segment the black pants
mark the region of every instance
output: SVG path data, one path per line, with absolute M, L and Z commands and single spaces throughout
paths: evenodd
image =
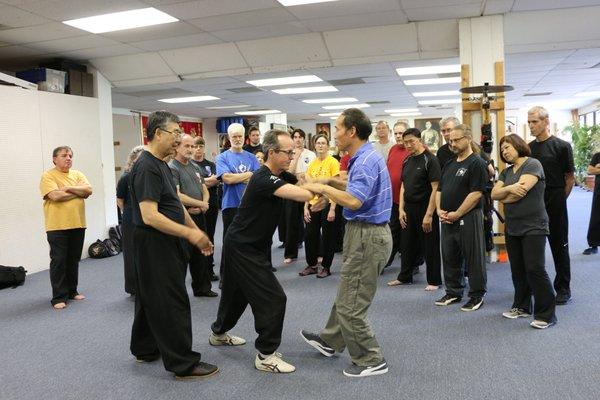
M 212 325 L 212 331 L 216 334 L 224 334 L 235 326 L 249 303 L 254 316 L 255 329 L 258 334 L 255 344 L 256 349 L 261 353 L 266 355 L 274 353 L 280 345 L 287 299 L 282 287 L 271 270 L 270 249 L 241 248 L 235 243 L 228 242 L 226 238 L 223 248 L 225 263 L 225 273 L 219 307 L 216 321 Z
M 188 242 L 187 244 L 189 256 L 189 268 L 192 281 L 192 289 L 194 294 L 197 294 L 210 291 L 211 289 L 211 280 L 212 270 L 207 257 L 203 255 L 199 249 Z M 200 229 L 206 232 L 206 223 L 204 214 L 193 214 L 195 215 L 190 215 L 192 219 L 198 227 Z
M 227 208 L 222 210 L 223 233 L 223 244 L 226 234 L 227 230 L 234 218 L 237 213 L 237 208 Z M 224 262 L 223 252 L 222 250 L 221 263 L 219 269 L 219 273 L 222 277 L 224 270 L 223 266 Z
M 317 257 L 321 254 L 323 258 L 321 263 L 322 267 L 329 270 L 333 261 L 335 250 L 337 228 L 339 216 L 336 214 L 335 220 L 330 222 L 326 219 L 331 205 L 329 205 L 324 209 L 317 212 L 311 212 L 311 221 L 306 226 L 305 249 L 306 259 L 308 266 L 316 266 L 318 262 Z M 322 253 L 319 251 L 322 243 Z
M 51 303 L 54 305 L 58 303 L 65 302 L 77 295 L 79 262 L 81 258 L 85 233 L 85 228 L 74 229 L 47 231 L 47 238 L 50 248 L 50 278 L 52 289 L 52 298 Z
M 186 262 L 185 245 L 181 239 L 150 229 L 135 227 L 134 232 L 135 259 L 137 276 L 136 284 L 135 315 L 132 330 L 130 349 L 133 355 L 142 358 L 160 354 L 166 370 L 179 374 L 184 374 L 190 371 L 200 359 L 200 354 L 192 350 L 192 327 L 190 305 L 185 283 L 187 269 Z
M 219 208 L 218 204 L 215 200 L 214 204 L 211 200 L 209 210 L 205 213 L 206 227 L 206 232 L 210 240 L 214 245 L 214 235 L 218 218 Z M 208 258 L 209 264 L 211 267 L 214 266 L 214 258 L 212 254 Z M 211 192 L 211 196 L 213 195 Z
M 534 301 L 533 314 L 535 319 L 553 323 L 556 319 L 555 314 L 555 297 L 551 282 L 545 270 L 545 251 L 546 235 L 516 236 L 506 235 L 506 244 L 511 270 L 513 283 L 515 290 L 514 302 L 512 307 L 521 309 L 531 314 L 532 306 L 532 294 Z
M 443 266 L 444 270 L 444 279 L 446 287 L 446 293 L 453 296 L 462 297 L 465 286 L 463 267 L 465 265 L 469 282 L 469 297 L 483 297 L 486 291 L 487 275 L 485 261 L 485 246 L 483 224 L 483 217 L 481 209 L 474 209 L 453 224 L 442 224 L 441 234 Z
M 124 216 L 121 224 L 122 232 L 122 250 L 124 265 L 124 284 L 125 292 L 132 295 L 135 294 L 135 283 L 136 279 L 135 274 L 135 266 L 134 259 L 135 251 L 133 243 L 133 234 L 134 226 L 130 216 L 128 217 Z
M 284 200 L 283 209 L 283 214 L 285 221 L 285 241 L 284 258 L 290 258 L 294 259 L 298 257 L 298 245 L 304 240 L 305 230 L 304 232 L 303 211 L 304 204 L 302 203 L 291 200 Z
M 399 218 L 399 204 L 393 202 L 392 207 L 391 216 L 389 224 L 392 237 L 392 251 L 387 263 L 386 266 L 390 266 L 392 263 L 397 253 L 399 253 L 401 249 L 401 238 L 402 230 Z
M 590 219 L 587 236 L 588 245 L 591 247 L 600 246 L 600 186 L 596 186 L 594 192 L 593 196 L 591 212 Z
M 564 188 L 546 188 L 545 193 L 545 203 L 546 209 L 549 219 L 549 230 L 550 234 L 548 238 L 555 266 L 556 274 L 554 282 L 554 288 L 557 294 L 566 294 L 570 295 L 570 282 L 571 278 L 569 249 L 568 242 L 568 218 L 567 205 Z
M 407 227 L 402 231 L 401 240 L 401 249 L 402 253 L 401 266 L 401 270 L 398 276 L 398 280 L 405 283 L 412 282 L 413 272 L 414 267 L 417 263 L 420 254 L 424 254 L 426 266 L 426 275 L 428 284 L 438 286 L 442 284 L 441 273 L 440 238 L 439 219 L 435 211 L 432 220 L 432 231 L 426 234 L 422 228 L 422 222 L 428 207 L 427 201 L 422 203 L 404 203 L 404 209 L 407 215 Z

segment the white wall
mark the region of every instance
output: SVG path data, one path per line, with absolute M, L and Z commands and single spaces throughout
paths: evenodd
M 51 153 L 54 148 L 61 145 L 70 145 L 74 152 L 73 168 L 82 171 L 91 183 L 94 193 L 86 202 L 87 229 L 83 255 L 87 255 L 87 247 L 97 239 L 107 237 L 107 219 L 103 167 L 100 112 L 98 99 L 45 92 L 31 91 L 13 87 L 0 86 L 0 183 L 3 188 L 3 206 L 0 215 L 0 265 L 23 265 L 30 273 L 48 268 L 49 260 L 42 206 L 43 202 L 39 193 L 39 181 L 44 170 L 53 168 Z
M 113 141 L 120 144 L 114 146 L 114 151 L 115 167 L 120 167 L 121 171 L 115 171 L 114 175 L 117 181 L 122 174 L 129 154 L 132 148 L 142 144 L 140 125 L 140 116 L 129 113 L 116 113 L 113 111 L 112 117 L 113 133 Z

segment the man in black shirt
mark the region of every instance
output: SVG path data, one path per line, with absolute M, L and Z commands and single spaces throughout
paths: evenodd
M 131 351 L 139 363 L 153 361 L 161 356 L 166 369 L 175 373 L 176 378 L 183 379 L 211 376 L 219 370 L 216 366 L 201 362 L 199 353 L 192 351 L 192 330 L 190 306 L 185 284 L 187 261 L 182 238 L 188 241 L 206 255 L 212 253 L 213 246 L 206 234 L 197 227 L 179 200 L 171 171 L 163 159 L 173 151 L 176 137 L 181 134 L 178 116 L 165 111 L 151 113 L 148 119 L 147 130 L 148 144 L 131 171 L 130 191 L 133 211 L 136 282 L 135 312 L 131 340 Z
M 556 304 L 561 305 L 568 303 L 571 298 L 570 281 L 571 277 L 570 268 L 570 260 L 568 242 L 568 223 L 567 200 L 574 184 L 574 163 L 572 149 L 569 143 L 549 134 L 549 116 L 547 110 L 538 106 L 531 108 L 528 112 L 528 122 L 531 133 L 536 139 L 529 143 L 531 151 L 531 156 L 539 160 L 543 167 L 546 180 L 546 187 L 544 197 L 546 209 L 549 219 L 549 242 L 554 261 L 556 272 L 554 287 L 556 291 Z
M 243 150 L 256 154 L 258 152 L 263 152 L 262 146 L 260 142 L 260 132 L 259 128 L 255 126 L 251 126 L 248 131 L 248 138 L 250 143 L 244 145 Z
M 195 140 L 195 150 L 192 162 L 199 166 L 204 182 L 209 192 L 209 208 L 204 214 L 206 222 L 206 232 L 208 235 L 210 240 L 214 243 L 214 236 L 218 215 L 220 201 L 219 203 L 218 187 L 220 183 L 216 176 L 216 164 L 206 159 L 205 154 L 205 140 L 201 137 L 197 137 Z M 208 257 L 208 261 L 211 266 L 211 269 L 214 268 L 214 259 L 212 254 Z M 214 273 L 213 269 L 211 281 L 217 281 L 218 277 Z
M 589 175 L 595 175 L 595 180 L 591 211 L 590 219 L 588 228 L 587 239 L 589 247 L 583 251 L 584 255 L 598 254 L 598 246 L 600 246 L 600 152 L 594 154 L 591 160 L 587 171 Z
M 435 211 L 435 198 L 441 175 L 438 159 L 426 148 L 421 140 L 421 132 L 415 128 L 410 128 L 403 133 L 404 145 L 411 155 L 404 162 L 402 173 L 402 182 L 399 199 L 399 217 L 403 232 L 401 236 L 401 246 L 402 250 L 401 269 L 397 279 L 388 283 L 389 286 L 393 286 L 412 283 L 413 269 L 419 255 L 423 253 L 425 257 L 428 285 L 425 290 L 430 291 L 437 290 L 441 284 L 441 270 L 439 224 L 439 220 Z
M 294 185 L 298 181 L 293 174 L 286 172 L 294 155 L 293 141 L 287 132 L 271 130 L 265 134 L 263 145 L 265 152 L 265 164 L 253 174 L 249 181 L 235 216 L 226 233 L 222 249 L 225 269 L 222 278 L 222 295 L 216 320 L 212 325 L 212 333 L 208 341 L 213 345 L 236 345 L 237 343 L 230 341 L 228 331 L 235 326 L 249 303 L 254 314 L 255 328 L 258 334 L 255 344 L 258 353 L 255 359 L 255 367 L 262 371 L 277 373 L 289 373 L 295 371 L 295 367 L 284 361 L 276 351 L 280 344 L 286 305 L 286 296 L 272 270 L 271 257 L 272 237 L 276 229 L 284 198 L 305 203 L 313 198 L 313 193 Z
M 437 213 L 442 223 L 441 236 L 446 295 L 434 303 L 442 307 L 458 302 L 462 299 L 465 284 L 462 266 L 465 265 L 470 286 L 469 295 L 470 299 L 460 310 L 465 311 L 474 311 L 479 309 L 483 303 L 483 297 L 486 291 L 485 245 L 483 231 L 482 195 L 488 180 L 485 162 L 474 151 L 480 150 L 473 142 L 470 128 L 465 124 L 455 126 L 449 135 L 448 142 L 457 157 L 447 162 L 442 171 L 442 176 L 436 199 Z

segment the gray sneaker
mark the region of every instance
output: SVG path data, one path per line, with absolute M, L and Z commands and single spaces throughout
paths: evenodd
M 502 316 L 509 319 L 516 319 L 522 317 L 528 317 L 531 315 L 530 314 L 521 309 L 517 308 L 513 308 L 508 311 L 503 313 Z
M 216 335 L 215 333 L 211 333 L 209 337 L 209 344 L 213 346 L 238 346 L 246 344 L 246 340 L 240 337 L 234 336 L 227 333 L 222 334 L 224 335 Z
M 379 364 L 372 366 L 359 366 L 353 363 L 349 368 L 344 369 L 343 374 L 348 377 L 366 377 L 384 374 L 388 372 L 388 367 L 387 363 L 384 358 Z
M 321 339 L 319 335 L 308 331 L 303 330 L 299 333 L 305 341 L 310 345 L 316 349 L 322 354 L 327 357 L 334 356 L 335 350 L 329 346 L 326 342 Z

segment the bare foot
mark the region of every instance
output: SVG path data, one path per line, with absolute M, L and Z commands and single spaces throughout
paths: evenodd
M 285 258 L 284 261 L 285 264 L 289 264 L 293 262 L 296 259 L 289 258 Z
M 84 300 L 86 297 L 82 294 L 78 294 L 73 297 L 74 300 Z
M 434 291 L 439 289 L 439 286 L 435 285 L 430 285 L 426 286 L 424 290 L 427 291 Z
M 323 259 L 323 257 L 318 257 L 317 260 L 318 263 L 322 263 Z
M 53 305 L 53 308 L 57 310 L 60 310 L 66 308 L 67 304 L 65 302 L 61 302 Z
M 401 285 L 404 283 L 398 280 L 392 280 L 387 283 L 388 286 L 396 286 Z

